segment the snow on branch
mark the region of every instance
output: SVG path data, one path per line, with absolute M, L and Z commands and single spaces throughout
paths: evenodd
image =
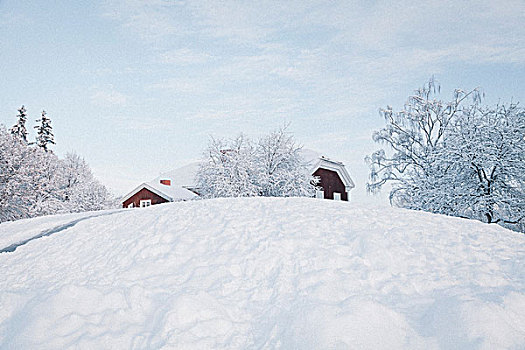
M 197 183 L 203 197 L 242 197 L 261 196 L 274 197 L 311 196 L 315 194 L 316 185 L 318 180 L 310 174 L 308 165 L 300 155 L 301 147 L 296 145 L 292 135 L 287 132 L 285 126 L 253 142 L 242 134 L 232 140 L 219 140 L 212 138 L 204 154 L 204 160 L 197 174 Z
M 402 111 L 394 112 L 391 107 L 381 110 L 386 126 L 373 134 L 373 140 L 389 147 L 389 151 L 381 149 L 364 158 L 370 167 L 370 179 L 367 185 L 368 192 L 378 192 L 387 182 L 393 185 L 390 195 L 391 203 L 402 207 L 482 220 L 489 223 L 498 223 L 510 228 L 525 232 L 524 218 L 525 212 L 525 111 L 515 103 L 487 107 L 481 105 L 481 95 L 478 89 L 467 91 L 455 89 L 452 100 L 447 102 L 438 98 L 440 89 L 432 78 L 424 87 L 416 90 L 414 95 L 409 97 Z

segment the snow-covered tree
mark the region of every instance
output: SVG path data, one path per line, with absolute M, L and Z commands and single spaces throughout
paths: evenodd
M 45 110 L 43 110 L 40 119 L 35 121 L 41 124 L 34 127 L 38 130 L 37 131 L 36 142 L 38 146 L 42 148 L 47 153 L 49 144 L 55 144 L 54 140 L 54 136 L 52 132 L 51 121 L 47 116 Z
M 309 168 L 300 155 L 301 147 L 295 145 L 292 136 L 287 134 L 284 127 L 255 142 L 251 141 L 242 135 L 230 141 L 212 139 L 204 154 L 204 160 L 197 174 L 197 185 L 202 196 L 208 197 L 282 196 L 314 196 L 317 180 L 308 172 Z
M 36 147 L 32 147 L 31 164 L 32 169 L 30 175 L 31 192 L 29 195 L 32 204 L 28 209 L 28 216 L 31 217 L 61 213 L 69 212 L 67 211 L 64 204 L 61 199 L 59 192 L 59 185 L 61 168 L 58 157 L 51 152 L 47 152 L 42 148 Z
M 108 190 L 99 181 L 95 179 L 88 165 L 83 158 L 74 153 L 68 153 L 63 160 L 60 160 L 60 178 L 58 190 L 61 200 L 68 212 L 77 212 L 99 210 L 109 207 L 110 196 Z
M 292 135 L 286 132 L 286 127 L 282 127 L 276 131 L 272 132 L 267 136 L 259 139 L 256 155 L 257 183 L 259 188 L 259 195 L 271 197 L 290 196 L 300 196 L 311 197 L 315 195 L 317 179 L 314 179 L 309 172 L 309 166 L 305 162 L 300 153 L 302 148 L 296 145 Z
M 32 147 L 20 141 L 17 136 L 10 133 L 0 124 L 0 222 L 51 214 L 75 212 L 104 209 L 111 205 L 109 192 L 93 176 L 88 166 L 82 158 L 72 154 L 66 155 L 65 159 L 60 159 L 51 152 L 46 152 L 40 147 Z
M 385 183 L 392 183 L 390 198 L 392 204 L 407 208 L 483 220 L 490 223 L 496 222 L 518 230 L 523 230 L 524 194 L 524 174 L 525 134 L 523 109 L 514 104 L 508 107 L 500 106 L 490 109 L 480 105 L 480 95 L 477 90 L 467 92 L 457 89 L 451 102 L 444 102 L 436 97 L 440 89 L 431 79 L 428 84 L 409 98 L 402 111 L 396 113 L 389 107 L 381 111 L 386 121 L 386 126 L 372 135 L 375 141 L 389 146 L 391 153 L 381 149 L 366 157 L 371 169 L 368 190 L 372 192 L 379 191 Z
M 454 198 L 455 212 L 460 216 L 476 218 L 489 223 L 497 223 L 513 229 L 525 232 L 525 110 L 516 104 L 502 105 L 491 108 L 485 107 L 477 109 L 457 120 L 441 151 L 441 157 L 447 159 L 447 163 L 456 175 L 454 180 L 461 185 L 456 186 L 452 192 Z
M 27 116 L 25 108 L 23 104 L 22 107 L 18 110 L 19 114 L 17 116 L 18 120 L 16 124 L 11 128 L 11 134 L 15 135 L 17 138 L 21 140 L 25 143 L 27 143 L 27 137 L 28 133 L 25 124 L 27 120 Z
M 436 98 L 439 89 L 432 78 L 425 87 L 415 90 L 415 94 L 409 97 L 402 111 L 394 112 L 390 106 L 380 111 L 386 122 L 386 127 L 373 133 L 374 141 L 389 146 L 393 152 L 389 156 L 382 148 L 366 158 L 371 168 L 370 180 L 366 188 L 371 192 L 378 192 L 386 182 L 393 182 L 394 187 L 390 196 L 392 203 L 402 204 L 413 199 L 412 191 L 418 178 L 426 178 L 433 175 L 432 172 L 436 170 L 435 165 L 436 150 L 443 141 L 446 133 L 450 130 L 456 117 L 461 114 L 468 114 L 473 107 L 467 103 L 469 95 L 474 97 L 474 106 L 479 100 L 479 93 L 475 90 L 468 92 L 456 90 L 452 101 L 446 103 Z
M 244 136 L 242 135 L 230 141 L 212 138 L 204 155 L 204 160 L 197 173 L 197 186 L 202 196 L 207 198 L 216 197 L 249 197 L 258 195 L 258 189 L 254 184 L 253 178 L 255 170 L 253 166 L 255 157 L 252 142 Z
M 32 149 L 23 144 L 18 137 L 12 134 L 8 133 L 4 127 L 0 125 L 0 222 L 10 220 L 14 220 L 29 217 L 28 208 L 32 205 L 30 195 L 32 192 L 31 174 L 33 170 L 32 161 Z

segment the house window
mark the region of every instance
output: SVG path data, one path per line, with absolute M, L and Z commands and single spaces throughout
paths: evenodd
M 341 193 L 335 192 L 333 194 L 334 200 L 341 200 Z
M 140 207 L 147 207 L 151 206 L 151 200 L 140 200 Z
M 324 197 L 324 190 L 316 190 L 316 198 L 318 198 L 323 199 Z
M 134 207 L 134 203 L 132 202 L 126 207 L 129 208 L 133 208 Z

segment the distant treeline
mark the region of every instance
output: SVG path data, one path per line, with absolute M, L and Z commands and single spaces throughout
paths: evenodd
M 112 205 L 110 195 L 107 189 L 93 177 L 91 170 L 85 161 L 74 153 L 67 154 L 62 160 L 49 149 L 50 145 L 55 143 L 50 120 L 44 110 L 38 120 L 36 142 L 28 142 L 26 124 L 27 118 L 26 111 L 23 105 L 19 110 L 17 123 L 8 131 L 5 126 L 0 125 L 0 222 L 51 214 L 78 212 L 104 209 Z

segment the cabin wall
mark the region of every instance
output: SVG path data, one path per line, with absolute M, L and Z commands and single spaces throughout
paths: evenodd
M 167 200 L 161 197 L 156 194 L 145 188 L 142 188 L 141 190 L 136 193 L 131 197 L 125 201 L 123 203 L 123 208 L 127 208 L 132 202 L 134 207 L 139 207 L 140 205 L 140 200 L 151 200 L 151 204 L 153 205 L 168 202 Z
M 318 186 L 322 187 L 324 191 L 324 199 L 333 199 L 333 193 L 337 192 L 341 193 L 341 200 L 348 201 L 348 194 L 345 190 L 345 187 L 337 172 L 321 168 L 318 168 L 312 175 L 320 177 L 320 182 Z

